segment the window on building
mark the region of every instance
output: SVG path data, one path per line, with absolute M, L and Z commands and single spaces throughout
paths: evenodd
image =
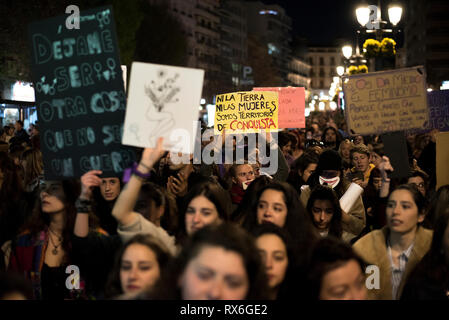
M 324 88 L 324 81 L 322 80 L 320 80 L 320 88 Z
M 313 65 L 313 57 L 309 57 L 309 64 L 312 65 Z
M 322 68 L 320 68 L 319 76 L 322 77 L 324 77 L 325 76 L 324 69 Z
M 324 65 L 324 58 L 322 57 L 319 58 L 319 63 L 321 66 Z
M 333 57 L 331 57 L 330 62 L 330 63 L 333 67 L 335 64 L 335 58 Z
M 280 51 L 279 50 L 276 46 L 276 45 L 272 43 L 268 43 L 268 53 L 269 55 L 276 54 Z

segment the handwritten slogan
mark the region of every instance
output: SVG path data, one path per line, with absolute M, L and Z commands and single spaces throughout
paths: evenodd
M 371 73 L 347 77 L 343 80 L 343 87 L 346 104 L 346 120 L 350 131 L 357 134 L 375 134 L 380 133 L 406 130 L 427 127 L 429 120 L 429 111 L 427 107 L 427 98 L 425 74 L 422 67 L 415 67 L 413 68 L 401 69 L 392 71 Z
M 65 24 L 66 16 L 60 16 L 30 24 L 28 33 L 32 51 L 32 70 L 35 87 L 38 117 L 41 128 L 41 143 L 44 160 L 44 170 L 46 179 L 62 179 L 66 177 L 78 177 L 92 169 L 100 169 L 107 175 L 119 175 L 134 159 L 134 153 L 121 145 L 126 100 L 113 18 L 112 7 L 104 7 L 81 12 L 79 29 L 66 29 Z
M 254 91 L 271 91 L 278 92 L 279 96 L 279 101 L 278 124 L 279 128 L 305 128 L 305 91 L 304 87 L 275 87 L 271 88 L 267 87 L 268 88 L 253 88 Z
M 430 116 L 429 129 L 437 129 L 440 131 L 449 131 L 449 90 L 442 90 L 440 91 L 436 90 L 428 93 L 428 100 L 429 112 Z
M 257 133 L 263 131 L 276 131 L 278 128 L 278 93 L 269 91 L 265 92 L 259 91 L 251 91 L 247 92 L 239 92 L 217 95 L 216 98 L 216 107 L 214 128 L 215 134 L 221 134 L 225 129 L 227 133 Z

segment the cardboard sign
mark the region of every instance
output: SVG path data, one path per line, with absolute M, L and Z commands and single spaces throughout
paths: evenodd
M 390 162 L 394 170 L 392 174 L 391 173 L 391 178 L 402 178 L 407 177 L 410 172 L 410 165 L 409 165 L 407 148 L 405 136 L 403 132 L 396 132 L 392 133 L 387 133 L 380 136 L 384 145 L 384 152 L 386 156 L 390 159 Z
M 279 103 L 278 124 L 279 128 L 305 128 L 305 91 L 304 87 L 275 87 L 271 88 L 253 88 L 253 91 L 271 91 L 278 92 L 279 96 Z
M 193 153 L 204 74 L 204 70 L 134 62 L 131 71 L 128 101 L 125 122 L 125 131 L 123 137 L 123 144 L 134 146 L 155 148 L 158 137 L 164 137 L 164 149 L 169 151 L 187 154 Z
M 436 136 L 436 176 L 437 184 L 436 188 L 438 189 L 442 186 L 449 184 L 449 132 L 442 133 L 438 133 Z
M 250 91 L 246 92 L 239 92 L 217 95 L 216 98 L 216 107 L 214 127 L 215 134 L 221 134 L 225 129 L 227 133 L 257 133 L 263 131 L 277 131 L 278 127 L 278 93 L 270 91 L 265 92 L 261 91 Z
M 40 125 L 41 147 L 43 154 L 45 178 L 49 180 L 62 179 L 69 177 L 78 177 L 92 169 L 102 170 L 105 176 L 120 176 L 122 172 L 135 158 L 134 153 L 121 145 L 121 137 L 126 101 L 113 17 L 112 7 L 108 6 L 80 12 L 80 29 L 67 29 L 66 24 L 67 14 L 30 24 L 28 32 L 32 56 L 32 71 L 35 88 L 38 116 Z
M 346 109 L 345 115 L 349 131 L 353 134 L 365 135 L 407 130 L 417 128 L 422 128 L 428 125 L 429 119 L 429 114 L 427 106 L 427 97 L 425 73 L 423 67 L 415 67 L 413 68 L 401 69 L 390 71 L 369 73 L 362 75 L 356 75 L 344 78 L 343 82 L 343 86 Z

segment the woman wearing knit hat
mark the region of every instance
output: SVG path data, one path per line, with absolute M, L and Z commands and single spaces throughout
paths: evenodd
M 320 155 L 318 164 L 315 171 L 308 180 L 310 186 L 303 186 L 301 192 L 300 199 L 303 205 L 306 206 L 312 190 L 316 185 L 326 185 L 334 189 L 339 199 L 343 196 L 349 187 L 350 183 L 345 179 L 342 170 L 342 160 L 338 152 L 331 150 L 326 150 Z M 353 235 L 353 238 L 357 237 L 361 232 L 365 226 L 366 221 L 364 208 L 361 196 L 360 195 L 356 201 L 348 212 L 342 211 L 342 224 L 343 230 Z

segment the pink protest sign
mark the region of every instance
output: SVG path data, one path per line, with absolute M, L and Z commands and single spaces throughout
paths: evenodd
M 278 124 L 278 128 L 305 128 L 305 91 L 304 87 L 265 87 L 263 88 L 253 88 L 253 91 L 273 91 L 279 93 L 279 105 Z

